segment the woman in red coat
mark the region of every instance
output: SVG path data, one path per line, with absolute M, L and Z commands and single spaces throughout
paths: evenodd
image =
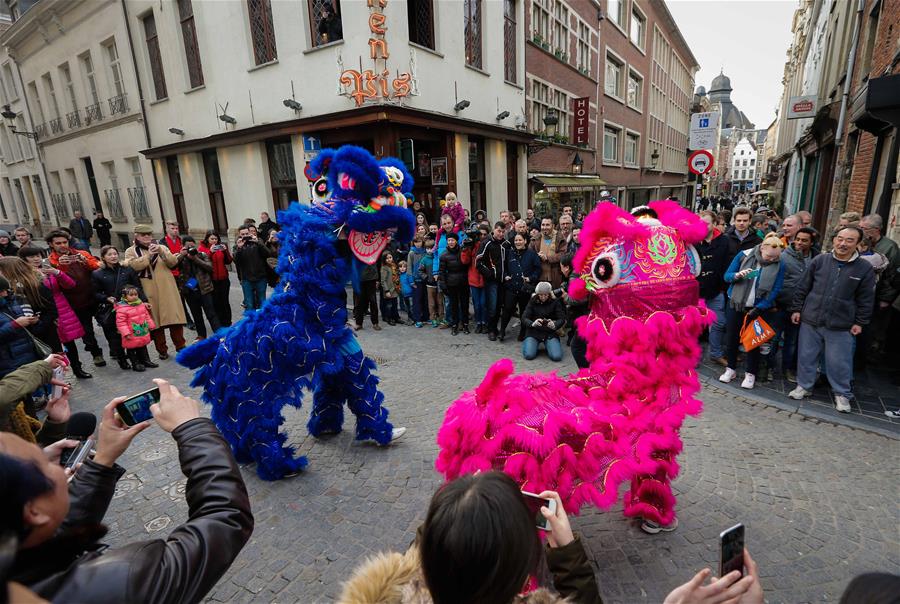
M 232 323 L 232 314 L 229 299 L 230 281 L 228 267 L 234 261 L 227 245 L 222 244 L 219 237 L 214 231 L 209 230 L 197 249 L 210 258 L 213 268 L 212 277 L 214 289 L 212 293 L 214 309 L 221 325 L 229 327 Z
M 147 346 L 151 340 L 150 330 L 157 329 L 149 310 L 139 296 L 138 288 L 131 286 L 126 286 L 123 290 L 123 300 L 116 305 L 116 322 L 117 328 L 122 337 L 122 345 L 131 361 L 133 370 L 140 372 L 145 371 L 145 365 L 149 358 Z

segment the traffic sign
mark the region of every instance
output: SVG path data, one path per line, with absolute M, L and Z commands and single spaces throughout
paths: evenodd
M 719 112 L 705 112 L 692 114 L 689 135 L 689 142 L 688 147 L 691 149 L 711 149 L 715 147 L 718 130 L 720 114 Z
M 321 150 L 321 142 L 319 138 L 312 136 L 303 135 L 304 151 L 307 152 L 316 152 Z
M 689 157 L 688 163 L 689 169 L 692 173 L 699 175 L 707 173 L 713 167 L 713 156 L 709 151 L 703 150 L 699 150 L 693 152 Z

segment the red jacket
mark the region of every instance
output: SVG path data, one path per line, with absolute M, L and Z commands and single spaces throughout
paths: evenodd
M 470 286 L 481 288 L 484 287 L 484 277 L 477 269 L 476 264 L 473 260 L 475 255 L 475 247 L 468 247 L 461 250 L 461 260 L 463 264 L 468 264 L 468 282 Z M 476 246 L 479 244 L 476 241 Z
M 95 304 L 93 283 L 91 273 L 101 267 L 99 261 L 87 251 L 71 248 L 68 255 L 78 255 L 84 258 L 84 262 L 78 262 L 66 264 L 61 264 L 59 254 L 54 251 L 50 254 L 49 259 L 51 265 L 63 272 L 75 282 L 75 286 L 64 290 L 64 294 L 70 305 L 75 310 L 94 308 Z
M 116 306 L 116 328 L 122 336 L 122 346 L 127 349 L 137 348 L 148 345 L 151 339 L 150 331 L 157 328 L 149 311 L 143 302 L 133 305 L 120 301 Z
M 197 246 L 199 251 L 206 254 L 210 259 L 213 267 L 212 276 L 213 281 L 229 280 L 227 265 L 231 265 L 233 260 L 228 247 L 223 245 L 223 249 L 213 252 L 206 244 L 201 244 Z

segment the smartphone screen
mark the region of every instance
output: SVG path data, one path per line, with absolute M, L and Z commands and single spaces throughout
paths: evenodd
M 529 510 L 535 518 L 535 524 L 538 529 L 547 531 L 551 530 L 548 521 L 540 511 L 541 506 L 549 508 L 551 512 L 555 513 L 556 501 L 550 499 L 542 498 L 532 493 L 522 491 L 523 498 Z
M 58 385 L 53 385 L 51 395 L 51 399 L 56 399 L 63 395 L 63 387 Z M 63 367 L 57 367 L 53 369 L 53 378 L 62 381 L 64 378 L 64 371 Z
M 160 397 L 159 389 L 157 387 L 130 397 L 116 406 L 116 410 L 123 422 L 129 426 L 154 419 L 149 407 L 159 401 Z
M 93 439 L 86 439 L 75 447 L 64 450 L 61 454 L 60 459 L 60 464 L 67 468 L 74 468 L 85 460 L 93 448 L 95 443 Z
M 719 577 L 723 577 L 730 572 L 737 570 L 743 577 L 744 571 L 744 559 L 743 555 L 744 547 L 744 525 L 738 524 L 720 534 L 720 566 Z

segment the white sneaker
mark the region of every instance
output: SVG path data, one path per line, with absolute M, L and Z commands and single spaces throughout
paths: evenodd
M 795 400 L 801 400 L 804 398 L 812 396 L 812 392 L 805 389 L 799 385 L 789 393 L 788 392 L 788 397 Z
M 846 413 L 850 413 L 852 409 L 848 397 L 840 395 L 835 395 L 835 405 L 838 412 Z
M 406 427 L 401 427 L 392 429 L 391 442 L 393 442 L 399 439 L 406 433 L 407 429 Z
M 728 367 L 723 374 L 719 377 L 719 381 L 725 383 L 730 383 L 737 375 L 735 370 L 729 367 Z
M 741 384 L 741 388 L 748 389 L 753 389 L 755 382 L 755 375 L 751 373 L 746 373 L 744 378 Z

